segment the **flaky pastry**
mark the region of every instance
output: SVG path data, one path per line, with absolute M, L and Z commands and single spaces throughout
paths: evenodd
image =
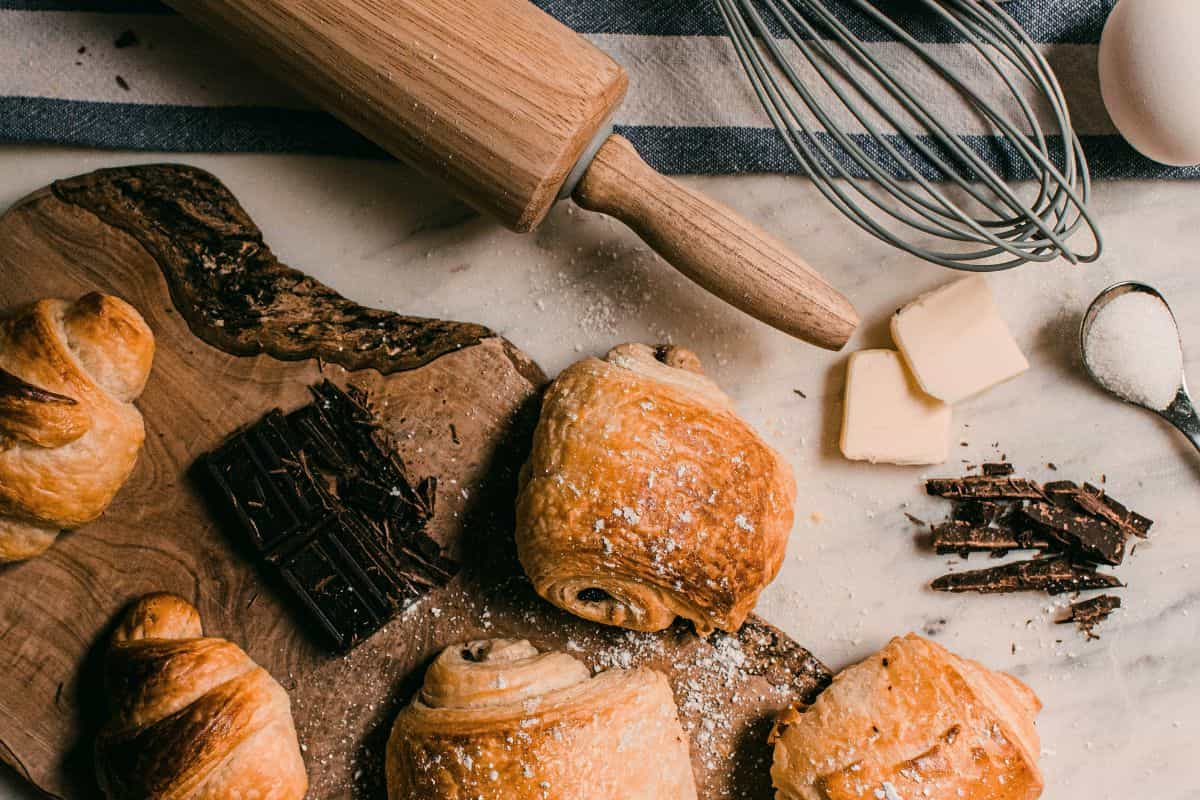
M 145 437 L 142 417 L 133 403 L 145 386 L 153 361 L 154 337 L 135 308 L 113 296 L 93 292 L 74 302 L 52 299 L 39 301 L 0 322 L 0 562 L 26 559 L 47 550 L 62 529 L 74 528 L 100 517 L 131 472 Z
M 664 630 L 680 615 L 692 621 L 700 633 L 739 628 L 781 565 L 792 522 L 795 485 L 790 466 L 739 417 L 727 396 L 700 369 L 698 358 L 682 348 L 629 344 L 610 351 L 604 360 L 589 358 L 567 368 L 547 391 L 529 460 L 523 471 L 517 510 L 517 543 L 520 560 L 538 593 L 556 605 L 589 620 L 644 631 Z
M 671 690 L 664 675 L 649 669 L 611 670 L 593 676 L 583 664 L 565 653 L 540 652 L 527 641 L 487 640 L 449 648 L 436 659 L 425 676 L 424 687 L 396 719 L 387 747 L 386 764 L 389 800 L 403 800 L 693 800 L 696 796 L 687 740 L 681 728 Z
M 912 634 L 892 640 L 881 652 L 841 672 L 810 707 L 784 713 L 773 734 L 775 751 L 772 776 L 779 800 L 926 800 L 1033 800 L 1041 795 L 1043 783 L 1037 764 L 1040 742 L 1033 722 L 1042 705 L 1034 693 L 1017 679 L 953 654 L 935 643 Z
M 106 663 L 106 688 L 112 714 L 99 735 L 95 746 L 98 781 L 110 800 L 228 800 L 235 797 L 263 800 L 302 800 L 307 790 L 307 779 L 285 689 L 235 645 L 223 639 L 203 637 L 198 611 L 185 600 L 170 594 L 152 594 L 136 602 L 123 617 L 113 635 Z

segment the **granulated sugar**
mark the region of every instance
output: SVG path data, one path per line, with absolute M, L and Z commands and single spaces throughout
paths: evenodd
M 1091 371 L 1103 385 L 1126 400 L 1158 410 L 1166 409 L 1174 400 L 1181 384 L 1183 361 L 1176 325 L 1166 304 L 1156 296 L 1146 292 L 1130 291 L 1115 297 L 1100 309 L 1092 323 L 1086 340 L 1086 358 Z

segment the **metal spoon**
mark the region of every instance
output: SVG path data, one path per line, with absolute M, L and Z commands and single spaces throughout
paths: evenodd
M 1124 401 L 1154 412 L 1178 429 L 1200 450 L 1200 419 L 1188 392 L 1185 375 L 1181 373 L 1178 391 L 1173 401 L 1164 409 L 1158 409 L 1129 399 L 1114 391 L 1098 377 L 1089 361 L 1087 345 L 1093 322 L 1101 309 L 1118 296 L 1131 292 L 1139 292 L 1152 295 L 1161 302 L 1174 323 L 1175 318 L 1164 296 L 1153 287 L 1142 282 L 1128 281 L 1118 283 L 1103 290 L 1092 302 L 1082 320 L 1080 335 L 1080 344 L 1083 363 L 1088 374 L 1094 382 L 1106 391 Z M 1177 322 L 1175 331 L 1178 337 Z M 1179 345 L 1182 352 L 1182 339 Z

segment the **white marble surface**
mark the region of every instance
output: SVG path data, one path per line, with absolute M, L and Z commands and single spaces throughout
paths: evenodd
M 1125 607 L 1104 625 L 1100 641 L 1087 642 L 1070 626 L 1054 626 L 1059 604 L 1037 595 L 986 597 L 936 594 L 924 586 L 953 560 L 920 550 L 903 511 L 938 519 L 946 509 L 918 489 L 923 475 L 958 473 L 957 460 L 939 469 L 881 467 L 845 462 L 836 451 L 844 356 L 805 346 L 728 308 L 672 273 L 619 224 L 561 204 L 538 234 L 520 237 L 474 216 L 399 165 L 315 158 L 268 156 L 188 156 L 178 159 L 213 170 L 234 189 L 284 260 L 317 276 L 362 303 L 407 312 L 480 321 L 513 339 L 552 375 L 576 358 L 627 340 L 674 341 L 694 348 L 748 417 L 794 463 L 800 488 L 797 522 L 781 576 L 763 597 L 760 610 L 836 669 L 865 656 L 898 633 L 937 629 L 937 640 L 965 655 L 1016 674 L 1036 689 L 1046 705 L 1039 721 L 1048 798 L 1200 798 L 1200 676 L 1200 459 L 1186 441 L 1148 414 L 1113 401 L 1085 382 L 1076 354 L 1076 323 L 1089 298 L 1110 282 L 1134 277 L 1156 284 L 1172 302 L 1192 354 L 1200 359 L 1200 185 L 1101 183 L 1095 205 L 1107 235 L 1108 251 L 1100 263 L 1088 266 L 1034 265 L 990 279 L 1001 307 L 1032 364 L 1029 374 L 955 408 L 955 457 L 977 463 L 1005 452 L 1021 471 L 1044 479 L 1049 460 L 1060 466 L 1055 477 L 1098 480 L 1105 474 L 1112 494 L 1157 520 L 1153 535 L 1122 568 Z M 849 349 L 888 345 L 887 316 L 904 301 L 953 276 L 870 242 L 835 215 L 804 180 L 758 176 L 686 179 L 751 216 L 801 251 L 855 301 L 865 321 Z M 0 208 L 53 179 L 103 166 L 156 160 L 153 156 L 0 147 Z M 8 776 L 0 778 L 0 799 L 25 797 Z

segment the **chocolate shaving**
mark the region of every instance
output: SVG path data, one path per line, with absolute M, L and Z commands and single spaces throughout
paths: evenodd
M 1066 624 L 1074 622 L 1089 640 L 1100 638 L 1093 631 L 1094 627 L 1108 618 L 1114 610 L 1121 608 L 1122 602 L 1120 598 L 1112 595 L 1103 595 L 1075 603 L 1070 606 L 1068 616 L 1062 620 L 1058 620 L 1058 624 Z
M 262 559 L 273 566 L 326 633 L 335 649 L 345 651 L 372 634 L 406 607 L 433 588 L 445 585 L 458 570 L 424 530 L 435 509 L 436 482 L 432 477 L 417 481 L 410 478 L 392 443 L 381 428 L 365 393 L 355 388 L 344 391 L 327 381 L 311 387 L 315 402 L 287 415 L 275 409 L 257 424 L 238 434 L 205 458 L 206 468 Z
M 932 536 L 935 551 L 939 554 L 957 553 L 965 558 L 970 552 L 986 552 L 1001 555 L 1011 550 L 1036 549 L 1048 549 L 1051 542 L 1028 531 L 1014 531 L 997 527 L 981 527 L 966 521 L 954 520 L 933 527 Z
M 1045 498 L 1042 490 L 1036 482 L 1027 479 L 1008 476 L 977 475 L 953 479 L 930 479 L 926 481 L 926 490 L 929 495 L 938 496 L 948 499 L 1011 500 L 1031 499 L 1038 500 Z
M 1121 531 L 1101 519 L 1075 512 L 1051 503 L 1030 503 L 1021 510 L 1023 514 L 1044 529 L 1048 535 L 1061 542 L 1064 546 L 1075 550 L 1088 559 L 1115 566 L 1123 562 L 1126 537 Z
M 1014 472 L 1014 468 L 1012 464 L 1007 462 L 993 462 L 982 464 L 982 472 L 984 476 L 999 477 L 1011 476 Z
M 1098 572 L 1090 566 L 1074 563 L 1069 557 L 1059 556 L 1011 563 L 995 567 L 948 574 L 938 578 L 932 582 L 931 588 L 938 591 L 959 592 L 1002 593 L 1020 591 L 1044 591 L 1053 595 L 1069 592 L 1120 587 L 1122 583 L 1114 576 Z

